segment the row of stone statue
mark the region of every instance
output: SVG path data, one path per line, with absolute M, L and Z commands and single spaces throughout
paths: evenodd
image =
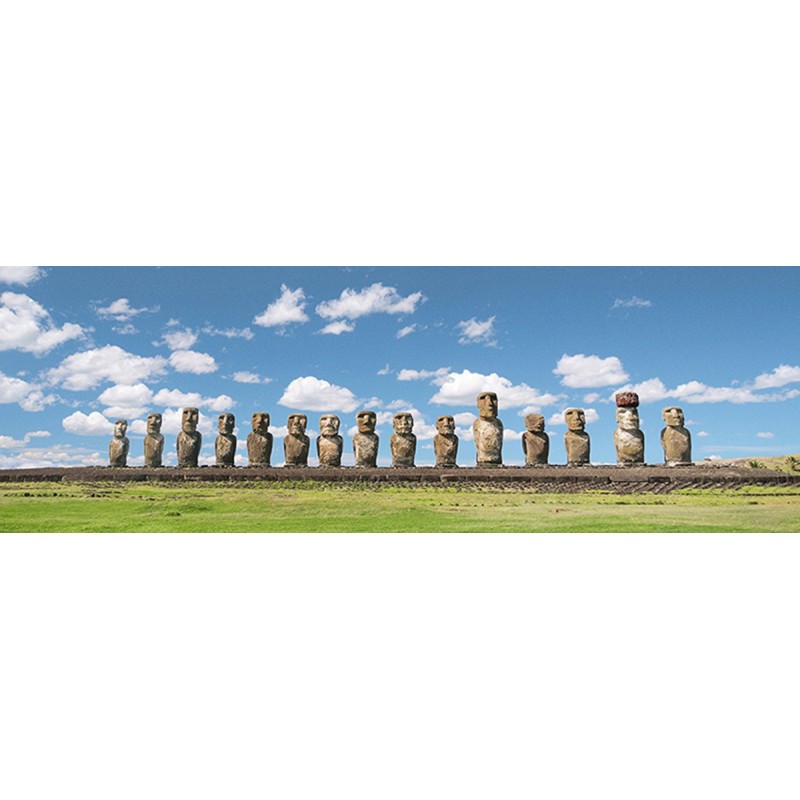
M 495 392 L 482 392 L 477 399 L 479 418 L 472 424 L 478 467 L 501 466 L 504 428 L 498 417 L 498 401 Z M 616 394 L 618 428 L 614 434 L 618 465 L 631 466 L 644 463 L 644 435 L 639 428 L 638 395 L 632 391 Z M 691 435 L 684 425 L 684 416 L 681 408 L 669 407 L 663 410 L 664 428 L 660 436 L 666 464 L 672 466 L 691 465 Z M 572 408 L 565 411 L 566 424 L 565 444 L 568 467 L 590 464 L 590 442 L 584 409 Z M 357 413 L 357 433 L 352 437 L 356 467 L 377 467 L 379 437 L 375 432 L 377 417 L 371 410 Z M 395 414 L 393 421 L 394 433 L 390 440 L 393 467 L 415 467 L 416 441 L 413 431 L 413 416 L 406 412 Z M 343 445 L 339 416 L 327 414 L 320 417 L 320 432 L 316 444 L 320 467 L 341 467 Z M 527 466 L 543 466 L 549 464 L 549 435 L 544 432 L 545 422 L 541 414 L 530 414 L 525 417 L 526 432 L 522 434 L 522 446 Z M 177 438 L 178 467 L 197 467 L 203 437 L 197 429 L 199 410 L 189 406 L 182 411 L 182 429 Z M 269 432 L 270 415 L 264 411 L 252 415 L 252 432 L 247 436 L 248 466 L 270 466 L 274 436 Z M 307 466 L 311 441 L 306 434 L 307 416 L 293 413 L 287 420 L 288 433 L 283 442 L 286 466 Z M 437 467 L 455 467 L 459 443 L 453 416 L 438 417 L 433 443 Z M 237 445 L 234 414 L 224 413 L 219 416 L 216 444 L 216 466 L 233 468 Z M 162 420 L 161 414 L 153 413 L 148 416 L 143 458 L 147 467 L 162 467 L 164 437 L 160 432 Z M 109 450 L 109 464 L 118 467 L 126 467 L 129 448 L 126 420 L 117 420 Z

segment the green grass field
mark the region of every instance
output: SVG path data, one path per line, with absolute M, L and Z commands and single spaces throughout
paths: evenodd
M 122 484 L 0 483 L 0 532 L 501 532 L 716 532 L 800 532 L 800 489 L 788 487 L 747 487 L 737 490 L 689 490 L 662 495 L 619 495 L 601 492 L 551 494 L 500 488 L 456 487 L 405 487 L 309 484 L 204 484 L 200 485 Z

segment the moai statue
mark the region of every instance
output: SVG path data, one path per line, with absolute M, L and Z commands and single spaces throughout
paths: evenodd
M 493 467 L 502 465 L 503 423 L 497 418 L 498 410 L 498 401 L 497 394 L 493 392 L 482 392 L 477 398 L 479 417 L 473 424 L 473 435 L 476 451 L 477 465 L 481 467 Z
M 640 428 L 640 423 L 638 410 L 639 398 L 635 392 L 622 392 L 615 395 L 617 409 L 616 416 L 618 427 L 614 434 L 614 440 L 617 456 L 617 462 L 619 466 L 631 466 L 644 463 L 644 435 Z
M 235 425 L 235 415 L 228 413 L 224 413 L 219 416 L 218 423 L 218 433 L 215 444 L 216 466 L 221 467 L 233 467 L 235 462 L 235 456 L 237 444 L 237 438 L 233 433 Z
M 668 407 L 662 410 L 662 416 L 666 426 L 661 433 L 661 441 L 665 456 L 665 462 L 667 466 L 683 466 L 692 465 L 691 444 L 691 434 L 685 427 L 685 418 L 682 409 L 678 407 Z
M 433 443 L 437 467 L 457 467 L 456 463 L 459 441 L 458 437 L 455 433 L 455 422 L 453 417 L 448 415 L 443 415 L 438 418 L 436 423 L 437 433 L 434 437 Z
M 182 413 L 182 428 L 177 437 L 177 444 L 178 466 L 182 468 L 192 468 L 198 466 L 198 459 L 202 444 L 202 434 L 196 430 L 199 420 L 199 410 L 195 407 L 185 407 Z
M 362 411 L 357 414 L 357 424 L 358 430 L 353 439 L 353 444 L 356 467 L 376 467 L 379 444 L 379 437 L 375 432 L 377 418 L 375 413 L 371 411 Z
M 161 413 L 150 413 L 147 419 L 147 432 L 144 439 L 144 462 L 146 467 L 161 467 L 163 454 L 164 441 L 164 437 L 161 433 L 162 417 Z
M 343 437 L 339 435 L 340 423 L 340 417 L 330 414 L 319 417 L 320 434 L 317 438 L 316 442 L 319 465 L 323 467 L 340 467 L 343 450 Z
M 549 435 L 544 432 L 545 426 L 544 416 L 540 414 L 530 414 L 525 417 L 526 432 L 522 434 L 522 448 L 525 456 L 526 466 L 540 466 L 548 464 L 549 452 Z
M 390 443 L 393 467 L 414 467 L 417 438 L 413 433 L 413 416 L 405 411 L 395 415 L 393 419 L 394 434 L 391 436 Z
M 288 433 L 284 440 L 285 466 L 308 466 L 308 459 L 310 444 L 309 438 L 305 433 L 307 425 L 307 416 L 302 414 L 291 414 L 287 421 Z
M 126 467 L 130 443 L 126 435 L 128 425 L 127 420 L 119 419 L 114 422 L 114 438 L 110 441 L 109 448 L 109 465 L 113 467 Z
M 257 412 L 252 415 L 252 431 L 247 438 L 248 460 L 250 466 L 270 467 L 273 442 L 273 435 L 269 432 L 270 416 L 267 412 Z
M 585 413 L 583 409 L 571 408 L 564 411 L 564 417 L 568 427 L 564 440 L 567 456 L 567 466 L 577 466 L 590 464 L 590 437 L 585 431 Z

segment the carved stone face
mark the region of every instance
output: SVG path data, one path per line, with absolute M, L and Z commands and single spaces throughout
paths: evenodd
M 399 434 L 410 434 L 413 429 L 413 416 L 409 413 L 402 412 L 395 415 L 393 419 L 393 424 L 395 432 Z
M 498 401 L 497 394 L 493 392 L 484 392 L 477 396 L 477 404 L 480 418 L 489 420 L 496 419 L 498 414 Z
M 621 407 L 617 409 L 616 418 L 620 430 L 631 431 L 639 430 L 640 424 L 640 420 L 637 408 L 627 407 Z
M 183 409 L 182 416 L 182 430 L 187 433 L 192 433 L 196 432 L 197 427 L 199 420 L 199 410 L 195 407 L 188 407 Z
M 437 430 L 440 435 L 452 435 L 455 431 L 455 425 L 454 418 L 451 416 L 445 415 L 438 418 L 436 424 Z
M 263 412 L 257 412 L 252 415 L 252 426 L 253 432 L 263 435 L 265 435 L 268 431 L 270 423 L 270 414 Z
M 235 415 L 228 413 L 224 413 L 219 416 L 218 423 L 218 427 L 219 433 L 228 435 L 232 434 L 235 426 Z
M 357 425 L 359 433 L 374 433 L 376 424 L 376 413 L 369 411 L 361 411 L 357 416 Z
M 147 422 L 147 434 L 159 434 L 161 429 L 162 421 L 162 415 L 159 413 L 152 413 L 148 415 Z
M 530 414 L 525 417 L 525 423 L 526 427 L 529 432 L 543 432 L 545 428 L 545 420 L 543 415 L 539 414 Z
M 325 437 L 333 437 L 339 434 L 340 420 L 338 416 L 334 415 L 324 415 L 320 417 L 320 434 Z
M 305 434 L 307 423 L 307 417 L 304 415 L 298 414 L 294 414 L 289 416 L 287 423 L 288 430 L 290 434 L 300 436 Z
M 677 427 L 681 428 L 684 427 L 685 419 L 682 409 L 678 407 L 670 407 L 663 409 L 662 414 L 663 419 L 666 425 L 670 427 Z
M 564 417 L 569 429 L 569 430 L 579 432 L 584 431 L 586 422 L 584 409 L 571 408 L 565 411 Z
M 121 439 L 125 437 L 128 425 L 127 421 L 121 419 L 115 421 L 114 426 L 114 438 Z

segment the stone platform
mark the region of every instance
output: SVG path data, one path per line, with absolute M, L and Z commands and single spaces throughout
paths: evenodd
M 760 469 L 698 465 L 687 467 L 642 466 L 636 467 L 598 466 L 570 467 L 563 466 L 482 468 L 470 467 L 443 469 L 432 467 L 402 468 L 325 468 L 315 467 L 231 468 L 203 467 L 190 469 L 133 467 L 129 468 L 95 467 L 0 470 L 0 482 L 154 482 L 175 484 L 205 482 L 237 483 L 244 482 L 266 483 L 310 481 L 323 483 L 358 484 L 507 487 L 536 492 L 578 492 L 588 490 L 602 490 L 625 494 L 641 492 L 661 494 L 679 489 L 706 488 L 734 489 L 754 485 L 758 486 L 793 487 L 800 493 L 800 475 Z

